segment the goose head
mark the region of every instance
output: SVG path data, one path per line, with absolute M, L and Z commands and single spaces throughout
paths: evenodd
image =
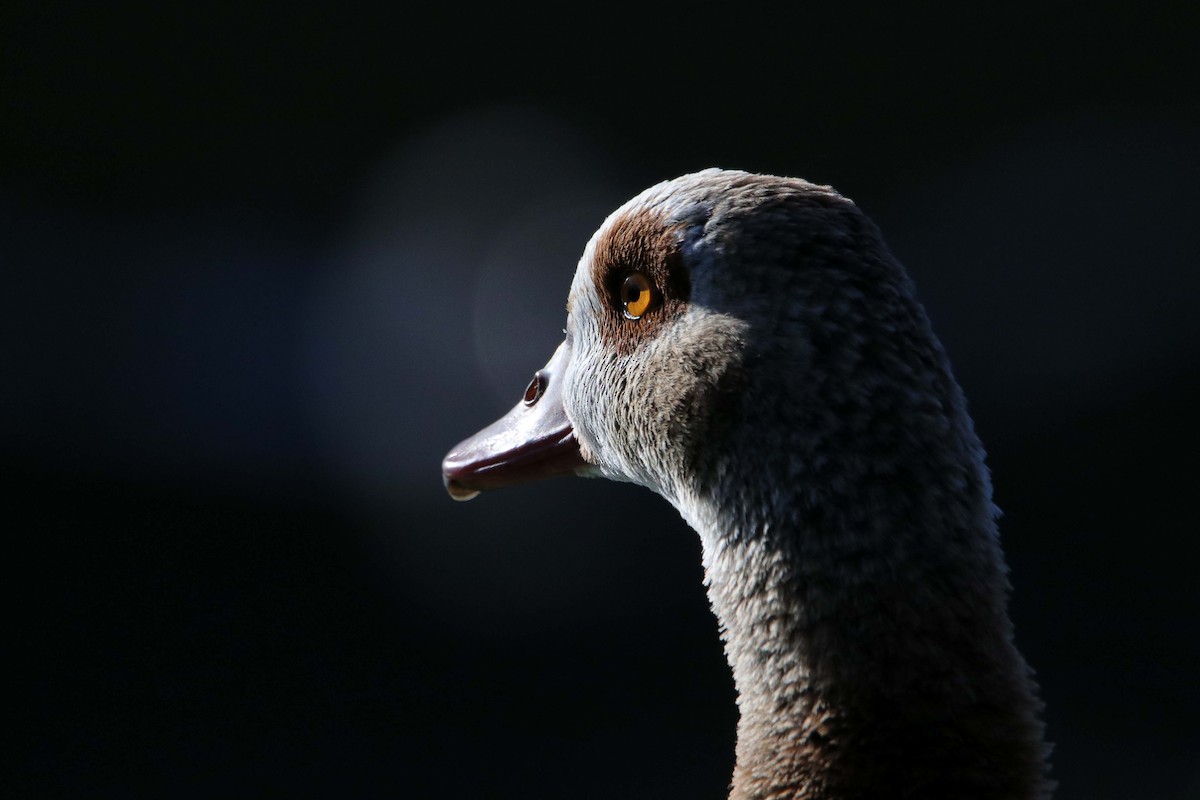
M 569 290 L 565 339 L 510 413 L 454 448 L 442 463 L 450 495 L 467 500 L 481 491 L 555 475 L 599 476 L 646 486 L 670 501 L 701 537 L 707 589 L 737 686 L 740 715 L 732 797 L 815 798 L 886 796 L 1031 798 L 1049 792 L 1035 688 L 1015 647 L 1006 608 L 1008 584 L 996 533 L 989 477 L 961 392 L 904 270 L 889 252 L 873 222 L 835 190 L 798 179 L 710 169 L 651 186 L 610 214 L 586 245 Z
M 843 469 L 890 469 L 906 461 L 902 449 L 946 450 L 958 394 L 904 272 L 888 253 L 874 225 L 849 201 L 828 187 L 796 179 L 710 169 L 652 186 L 610 214 L 586 245 L 568 294 L 565 339 L 510 414 L 455 447 L 442 464 L 445 484 L 455 499 L 470 499 L 480 491 L 553 475 L 599 476 L 643 485 L 663 495 L 700 529 L 716 504 L 775 506 L 796 502 L 795 489 L 831 491 L 836 481 L 823 479 L 834 461 Z M 904 422 L 907 436 L 881 430 L 910 408 L 918 412 Z M 970 450 L 968 429 L 949 447 Z M 906 460 L 919 464 L 929 454 L 915 453 Z

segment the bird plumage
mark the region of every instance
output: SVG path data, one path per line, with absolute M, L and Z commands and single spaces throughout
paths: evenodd
M 556 397 L 573 437 L 566 446 L 523 442 L 510 452 L 570 467 L 557 469 L 639 483 L 669 499 L 701 537 L 707 590 L 738 690 L 740 717 L 732 798 L 1035 798 L 1051 792 L 1035 687 L 1015 644 L 1006 608 L 1009 589 L 983 453 L 958 386 L 907 274 L 887 249 L 877 228 L 853 203 L 828 188 L 797 179 L 712 169 L 652 186 L 612 213 L 587 244 L 569 291 L 567 334 L 553 381 Z M 507 457 L 492 439 L 461 444 L 443 465 L 448 487 L 473 490 L 501 484 Z M 655 299 L 649 311 L 633 319 L 622 304 L 622 281 L 634 273 L 647 278 Z M 514 409 L 506 420 L 549 412 L 535 404 Z

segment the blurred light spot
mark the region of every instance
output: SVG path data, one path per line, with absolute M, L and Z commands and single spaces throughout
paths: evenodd
M 445 497 L 439 463 L 449 448 L 514 405 L 530 375 L 550 357 L 564 327 L 566 293 L 587 239 L 609 211 L 635 189 L 614 180 L 605 156 L 573 129 L 534 110 L 488 107 L 448 119 L 403 143 L 364 180 L 362 195 L 351 207 L 344 242 L 314 289 L 307 331 L 306 382 L 310 424 L 329 471 L 356 505 L 376 512 L 379 554 L 396 570 L 394 585 L 454 624 L 510 623 L 514 614 L 545 621 L 555 616 L 562 603 L 592 592 L 604 577 L 589 567 L 602 560 L 603 536 L 563 537 L 574 521 L 550 518 L 546 526 L 530 526 L 520 490 L 505 498 L 484 497 L 465 507 Z M 561 570 L 546 568 L 549 553 Z
M 565 303 L 572 276 L 585 244 L 610 209 L 599 201 L 580 198 L 574 204 L 532 207 L 521 218 L 513 219 L 492 244 L 481 263 L 473 299 L 475 350 L 478 363 L 497 399 L 515 405 L 528 378 L 547 361 L 562 337 L 566 318 Z

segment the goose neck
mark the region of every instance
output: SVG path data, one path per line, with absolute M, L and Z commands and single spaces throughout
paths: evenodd
M 769 498 L 753 503 L 692 504 L 683 514 L 701 532 L 707 592 L 720 625 L 737 692 L 740 715 L 732 798 L 843 798 L 885 796 L 1033 798 L 1045 791 L 1043 746 L 1032 681 L 1014 645 L 1006 611 L 1007 585 L 988 510 L 977 521 L 984 530 L 965 530 L 944 520 L 926 520 L 921 531 L 898 523 L 876 531 L 836 529 L 802 522 L 790 507 L 747 514 L 746 508 L 771 509 Z M 737 516 L 719 509 L 743 508 Z

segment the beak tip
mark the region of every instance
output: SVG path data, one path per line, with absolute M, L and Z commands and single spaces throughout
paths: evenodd
M 447 491 L 452 499 L 456 501 L 463 502 L 469 501 L 479 495 L 480 491 L 467 488 L 452 480 L 446 479 L 445 484 Z
M 464 502 L 472 499 L 480 494 L 480 490 L 469 488 L 459 480 L 469 473 L 469 460 L 462 456 L 458 447 L 443 459 L 442 468 L 444 485 L 449 495 L 456 501 Z

